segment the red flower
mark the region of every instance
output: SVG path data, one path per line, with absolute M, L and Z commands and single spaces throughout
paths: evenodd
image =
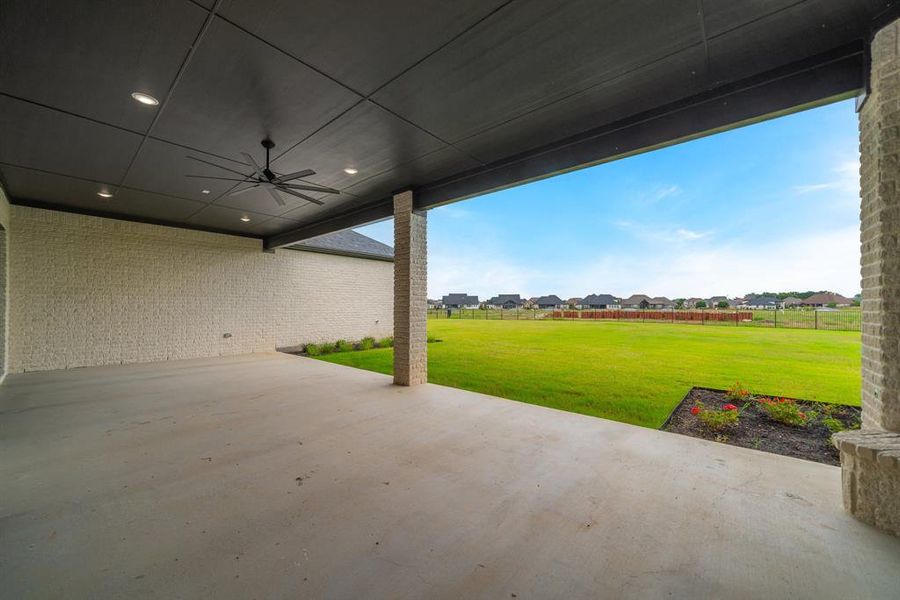
M 806 417 L 805 413 L 800 412 L 798 415 L 800 418 L 805 420 L 806 418 Z
M 690 413 L 693 415 L 695 415 L 699 414 L 700 410 L 700 408 L 696 406 L 695 406 L 690 409 Z
M 723 408 L 724 410 L 729 411 L 737 410 L 737 408 L 735 405 L 731 404 L 727 404 L 723 406 Z

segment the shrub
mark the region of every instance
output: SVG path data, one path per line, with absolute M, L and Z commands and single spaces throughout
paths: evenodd
M 428 333 L 427 338 L 427 343 L 433 343 L 441 341 L 433 335 Z
M 763 398 L 759 402 L 770 418 L 776 421 L 793 426 L 800 426 L 805 425 L 808 421 L 808 417 L 793 400 L 786 398 L 775 399 L 773 398 Z
M 307 344 L 305 351 L 308 356 L 319 356 L 322 352 L 320 346 L 316 344 Z
M 324 343 L 320 345 L 321 354 L 329 354 L 334 352 L 336 347 L 334 343 Z
M 726 391 L 726 396 L 729 400 L 736 401 L 744 401 L 750 398 L 750 391 L 742 387 L 739 381 L 738 381 Z
M 697 417 L 703 426 L 708 429 L 714 431 L 721 431 L 730 427 L 738 423 L 739 419 L 739 412 L 736 406 L 731 404 L 727 404 L 720 410 L 707 409 L 702 402 L 697 402 L 691 410 L 691 414 Z
M 391 337 L 387 337 L 380 339 L 378 342 L 378 347 L 383 348 L 388 348 L 393 347 L 393 338 Z
M 338 340 L 335 344 L 335 348 L 337 352 L 348 352 L 354 350 L 353 344 L 344 340 Z
M 366 337 L 359 341 L 359 350 L 369 350 L 375 347 L 375 342 L 374 338 L 370 337 Z
M 833 417 L 828 416 L 822 419 L 822 423 L 833 433 L 837 433 L 846 429 L 843 423 L 839 420 Z

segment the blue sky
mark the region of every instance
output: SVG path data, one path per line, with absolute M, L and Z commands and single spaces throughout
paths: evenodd
M 484 298 L 500 293 L 520 293 L 527 297 L 554 293 L 564 298 L 602 292 L 624 297 L 632 293 L 678 297 L 744 294 L 749 291 L 826 289 L 852 296 L 859 291 L 859 220 L 857 119 L 852 101 L 847 101 L 452 204 L 429 212 L 429 298 L 452 292 L 468 292 Z M 387 221 L 358 229 L 363 233 L 392 244 L 392 222 Z

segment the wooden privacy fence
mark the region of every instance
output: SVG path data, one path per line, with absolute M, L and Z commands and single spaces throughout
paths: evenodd
M 762 310 L 678 309 L 653 310 L 587 309 L 532 309 L 518 308 L 504 309 L 455 308 L 451 309 L 428 309 L 428 319 L 514 320 L 570 321 L 613 320 L 634 322 L 679 323 L 684 324 L 789 328 L 860 331 L 861 312 L 857 309 L 846 309 L 838 310 L 825 308 L 813 309 Z
M 641 310 L 637 311 L 615 310 L 565 310 L 552 312 L 552 319 L 592 319 L 637 320 L 684 321 L 697 322 L 701 323 L 714 321 L 719 322 L 739 322 L 744 320 L 752 321 L 754 314 L 750 311 L 685 311 Z

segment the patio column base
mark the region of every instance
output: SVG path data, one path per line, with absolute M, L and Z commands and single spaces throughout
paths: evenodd
M 843 431 L 834 435 L 834 442 L 841 455 L 843 502 L 846 509 L 858 519 L 900 537 L 900 433 L 873 430 L 863 431 Z
M 408 386 L 427 383 L 427 218 L 424 212 L 414 210 L 413 192 L 409 190 L 395 194 L 394 200 L 394 384 Z

